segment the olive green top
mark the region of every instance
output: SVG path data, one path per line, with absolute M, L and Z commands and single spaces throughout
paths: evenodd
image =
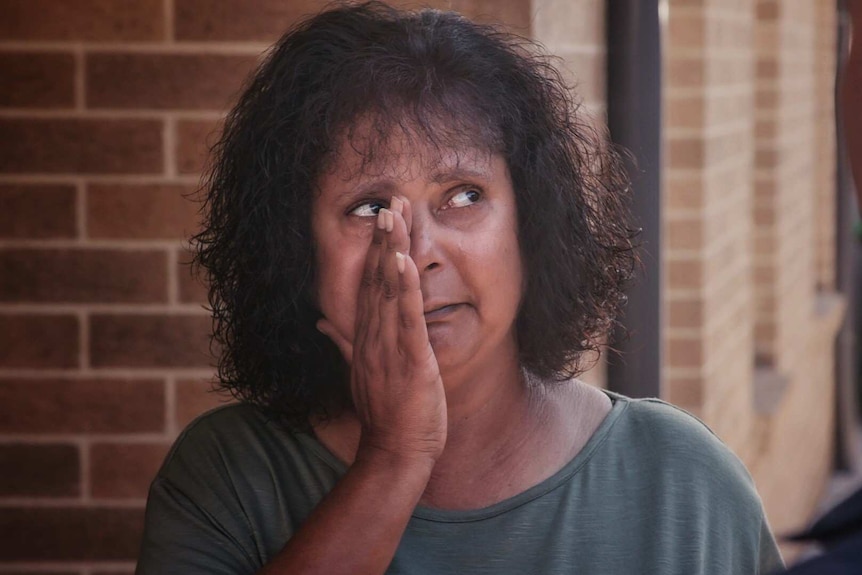
M 387 574 L 456 574 L 622 574 L 736 575 L 770 573 L 782 564 L 752 480 L 738 458 L 697 419 L 659 400 L 635 400 L 609 393 L 615 405 L 583 450 L 553 476 L 520 494 L 485 508 L 465 512 L 416 507 Z M 137 572 L 142 575 L 253 574 L 275 556 L 312 510 L 346 471 L 346 466 L 312 436 L 289 432 L 264 418 L 253 406 L 235 405 L 218 409 L 197 419 L 180 436 L 151 487 L 147 508 L 145 532 Z

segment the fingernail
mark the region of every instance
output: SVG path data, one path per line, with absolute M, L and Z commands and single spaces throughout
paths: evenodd
M 392 212 L 388 210 L 386 212 L 386 231 L 391 233 L 394 228 L 394 216 Z
M 378 212 L 377 217 L 377 227 L 382 230 L 386 227 L 385 211 L 386 210 L 382 209 Z
M 397 267 L 399 273 L 403 274 L 405 270 L 405 258 L 404 254 L 396 251 L 395 253 L 396 257 L 396 261 Z

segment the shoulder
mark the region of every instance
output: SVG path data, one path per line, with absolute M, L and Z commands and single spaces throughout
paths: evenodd
M 655 398 L 639 399 L 624 398 L 617 396 L 619 400 L 626 402 L 625 427 L 641 447 L 647 447 L 651 455 L 657 456 L 663 460 L 681 457 L 689 461 L 700 460 L 706 463 L 715 460 L 735 467 L 741 465 L 738 459 L 720 438 L 702 421 L 688 412 L 667 402 Z
M 256 477 L 265 477 L 270 475 L 274 463 L 281 459 L 286 460 L 303 459 L 303 455 L 307 450 L 299 433 L 295 433 L 270 420 L 256 407 L 245 404 L 233 404 L 217 408 L 198 417 L 181 432 L 168 454 L 155 480 L 167 481 L 186 491 L 202 493 L 212 490 L 213 485 L 245 483 Z
M 232 404 L 216 408 L 199 416 L 186 426 L 177 438 L 165 461 L 166 468 L 183 459 L 209 456 L 216 452 L 234 449 L 237 444 L 247 444 L 251 441 L 256 441 L 265 436 L 270 425 L 263 414 L 254 407 L 246 404 Z
M 141 555 L 146 566 L 143 572 L 196 572 L 206 565 L 208 572 L 256 572 L 268 557 L 276 552 L 322 496 L 329 484 L 324 484 L 321 461 L 307 447 L 308 439 L 271 421 L 259 410 L 251 405 L 235 404 L 218 408 L 199 417 L 185 428 L 176 441 L 151 486 L 147 504 L 144 541 Z
M 187 442 L 198 442 L 205 443 L 217 440 L 225 440 L 235 435 L 246 436 L 250 434 L 258 435 L 267 428 L 275 425 L 255 406 L 244 403 L 233 403 L 215 408 L 200 415 L 188 424 L 182 431 L 178 437 L 174 449 Z
M 703 500 L 714 499 L 737 503 L 736 507 L 740 512 L 757 516 L 762 515 L 762 506 L 751 476 L 741 461 L 723 441 L 712 432 L 706 424 L 688 412 L 658 399 L 639 399 L 617 398 L 627 403 L 620 436 L 628 457 L 638 464 L 642 470 L 659 478 L 663 485 L 687 492 L 687 496 Z
M 596 452 L 592 472 L 603 490 L 613 493 L 618 517 L 622 516 L 630 528 L 629 536 L 644 548 L 667 545 L 677 559 L 687 566 L 679 572 L 700 573 L 744 573 L 767 572 L 781 562 L 766 520 L 763 506 L 751 477 L 739 458 L 698 418 L 668 403 L 655 399 L 635 399 L 609 394 L 615 402 L 604 443 Z

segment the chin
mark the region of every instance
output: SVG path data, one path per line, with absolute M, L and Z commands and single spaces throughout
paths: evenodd
M 471 359 L 475 358 L 475 351 L 471 345 L 463 341 L 463 338 L 457 337 L 457 334 L 447 333 L 443 330 L 429 329 L 429 340 L 437 361 L 442 376 L 445 377 L 446 373 L 458 370 L 464 367 Z

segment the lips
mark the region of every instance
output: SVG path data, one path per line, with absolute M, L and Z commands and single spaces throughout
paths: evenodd
M 467 304 L 459 303 L 450 303 L 448 304 L 436 304 L 426 305 L 424 313 L 426 323 L 443 320 L 460 309 Z

